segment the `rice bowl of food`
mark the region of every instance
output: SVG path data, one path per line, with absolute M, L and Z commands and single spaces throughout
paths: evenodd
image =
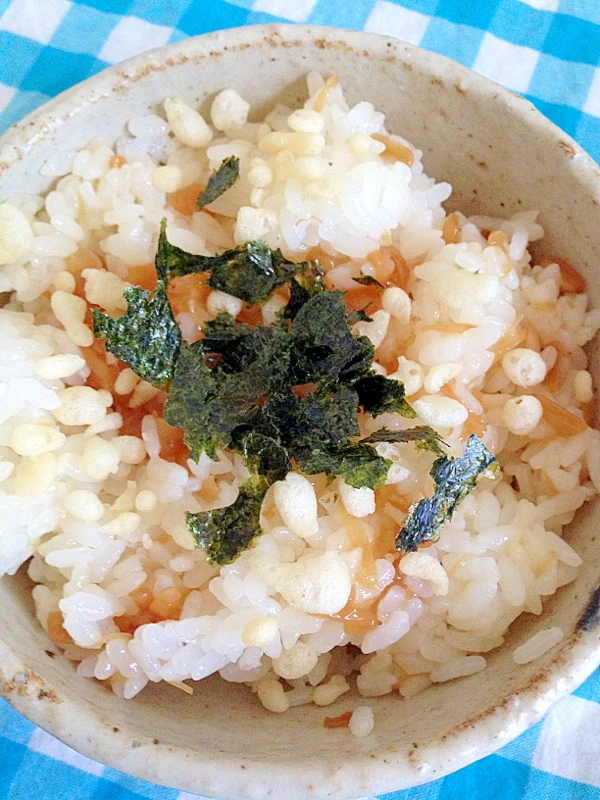
M 403 788 L 434 779 L 497 749 L 531 724 L 599 664 L 596 595 L 600 569 L 597 547 L 600 442 L 593 402 L 598 369 L 600 178 L 593 162 L 528 103 L 447 60 L 377 35 L 297 26 L 268 26 L 217 33 L 173 45 L 108 70 L 49 104 L 5 135 L 0 152 L 0 348 L 0 596 L 0 692 L 22 713 L 86 755 L 150 781 L 217 797 L 353 797 Z

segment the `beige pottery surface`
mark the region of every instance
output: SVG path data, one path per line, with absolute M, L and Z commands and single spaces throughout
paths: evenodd
M 496 750 L 540 718 L 550 705 L 580 684 L 600 663 L 599 632 L 592 595 L 600 580 L 600 507 L 588 504 L 572 525 L 566 537 L 585 561 L 577 580 L 550 598 L 541 617 L 524 614 L 513 627 L 505 645 L 491 654 L 485 672 L 431 688 L 409 701 L 394 695 L 368 699 L 345 696 L 330 708 L 298 707 L 280 716 L 265 711 L 247 689 L 212 678 L 197 684 L 192 698 L 170 686 L 151 685 L 132 701 L 123 701 L 96 682 L 81 678 L 47 639 L 34 618 L 29 582 L 23 573 L 0 581 L 0 693 L 27 717 L 85 755 L 147 781 L 221 798 L 306 800 L 310 798 L 349 798 L 395 790 L 436 779 Z M 455 186 L 447 208 L 501 215 L 536 207 L 547 233 L 542 252 L 569 258 L 588 279 L 594 304 L 600 304 L 600 175 L 596 164 L 567 136 L 538 113 L 531 104 L 446 59 L 376 34 L 297 26 L 261 26 L 216 33 L 180 42 L 111 68 L 53 100 L 10 130 L 0 141 L 0 203 L 16 191 L 47 191 L 50 182 L 38 170 L 52 152 L 82 147 L 94 136 L 113 141 L 129 118 L 158 109 L 165 96 L 178 95 L 205 108 L 214 92 L 232 86 L 251 102 L 256 119 L 279 99 L 295 104 L 305 98 L 304 75 L 311 70 L 340 77 L 350 104 L 366 98 L 387 114 L 387 128 L 405 136 L 423 151 L 426 172 Z M 546 625 L 560 625 L 566 633 L 563 642 L 536 662 L 521 667 L 512 660 L 512 649 Z M 322 720 L 366 702 L 375 709 L 376 728 L 366 739 L 356 739 L 346 730 L 325 730 Z M 598 357 L 592 368 L 598 376 Z

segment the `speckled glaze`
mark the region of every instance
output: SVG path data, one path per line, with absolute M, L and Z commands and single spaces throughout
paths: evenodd
M 485 672 L 432 688 L 407 701 L 392 695 L 367 700 L 375 711 L 376 729 L 365 739 L 355 739 L 345 730 L 324 730 L 323 716 L 344 712 L 362 700 L 346 695 L 326 710 L 311 706 L 295 708 L 280 716 L 266 712 L 247 690 L 212 677 L 196 685 L 193 698 L 172 687 L 151 685 L 132 701 L 122 701 L 96 682 L 81 678 L 46 638 L 34 618 L 30 587 L 24 573 L 0 581 L 0 693 L 28 718 L 89 757 L 145 780 L 219 798 L 309 800 L 313 798 L 350 798 L 404 788 L 438 778 L 496 750 L 539 719 L 551 704 L 575 688 L 600 664 L 599 594 L 595 592 L 600 579 L 600 504 L 586 506 L 568 532 L 569 541 L 585 560 L 578 579 L 550 598 L 540 618 L 528 614 L 517 620 L 504 647 L 490 654 Z M 387 114 L 388 129 L 402 133 L 423 150 L 426 172 L 455 186 L 451 207 L 499 215 L 536 207 L 547 232 L 543 250 L 569 258 L 587 278 L 594 303 L 600 304 L 600 172 L 590 158 L 568 137 L 539 114 L 531 104 L 446 59 L 379 35 L 301 26 L 270 26 L 231 30 L 184 41 L 115 66 L 52 101 L 9 131 L 0 141 L 0 203 L 14 191 L 45 191 L 50 185 L 37 170 L 53 151 L 83 146 L 91 137 L 115 138 L 128 118 L 157 108 L 164 96 L 178 94 L 194 104 L 206 103 L 217 90 L 233 86 L 250 101 L 258 118 L 278 99 L 296 103 L 304 98 L 303 76 L 312 69 L 339 76 L 351 103 L 366 98 Z M 512 660 L 513 649 L 545 625 L 560 625 L 567 633 L 562 643 L 536 662 L 521 667 Z M 597 351 L 591 367 L 598 377 Z

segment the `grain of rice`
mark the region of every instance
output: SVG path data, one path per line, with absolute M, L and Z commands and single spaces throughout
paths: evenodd
M 600 443 L 599 438 L 596 434 L 594 437 L 594 446 L 587 447 L 586 456 L 586 463 L 589 471 L 590 479 L 592 482 L 596 491 L 600 491 L 600 447 L 598 446 Z
M 338 484 L 341 498 L 347 512 L 352 516 L 360 518 L 370 515 L 375 512 L 375 498 L 374 491 L 367 487 L 356 488 L 347 484 L 343 479 L 340 479 Z
M 554 647 L 563 639 L 564 635 L 563 629 L 557 626 L 550 626 L 542 629 L 513 651 L 513 659 L 518 664 L 526 664 L 540 657 Z
M 75 277 L 70 273 L 65 270 L 62 270 L 55 275 L 53 279 L 53 285 L 55 290 L 62 291 L 69 293 L 73 293 L 76 287 Z
M 84 322 L 84 317 L 87 310 L 87 306 L 85 300 L 70 293 L 57 290 L 52 294 L 51 305 L 53 311 L 56 317 L 74 343 L 82 347 L 89 347 L 93 342 L 94 337 L 92 332 Z
M 538 384 L 542 382 L 546 376 L 547 368 L 540 354 L 532 350 L 525 348 L 516 348 L 505 355 L 502 360 L 502 366 L 505 373 L 509 379 L 516 385 L 522 387 L 530 387 Z
M 84 359 L 77 355 L 71 354 L 61 354 L 47 357 L 36 362 L 35 369 L 36 375 L 46 380 L 54 380 L 69 377 L 83 368 L 85 364 Z
M 152 173 L 152 185 L 159 191 L 167 193 L 172 193 L 176 191 L 182 186 L 183 180 L 183 172 L 179 166 L 172 164 L 171 165 L 157 166 Z
M 95 481 L 104 481 L 108 476 L 117 472 L 120 461 L 120 456 L 118 447 L 111 442 L 109 442 L 99 436 L 94 436 L 86 441 L 79 462 L 79 466 L 88 477 Z
M 90 304 L 97 305 L 106 310 L 113 316 L 117 315 L 127 310 L 127 302 L 123 295 L 128 284 L 115 274 L 102 269 L 85 269 L 80 273 L 85 282 L 84 289 L 86 299 Z
M 454 399 L 440 395 L 423 395 L 417 400 L 413 402 L 413 407 L 426 424 L 447 428 L 455 427 L 465 422 L 468 417 L 468 411 L 460 402 Z
M 142 440 L 137 437 L 129 435 L 116 436 L 111 443 L 117 448 L 119 458 L 122 463 L 133 465 L 142 463 L 146 455 L 146 449 Z
M 398 369 L 387 377 L 393 378 L 403 383 L 405 388 L 406 396 L 410 397 L 418 392 L 422 388 L 424 375 L 422 366 L 416 362 L 407 359 L 403 356 L 398 357 Z
M 278 633 L 279 627 L 276 619 L 272 617 L 265 617 L 249 621 L 244 628 L 242 635 L 242 641 L 249 647 L 263 647 L 272 642 Z
M 353 712 L 348 725 L 349 729 L 353 736 L 364 738 L 370 734 L 374 727 L 374 715 L 372 707 L 368 706 L 357 706 Z
M 155 493 L 150 490 L 142 490 L 136 495 L 135 504 L 136 510 L 142 513 L 147 513 L 152 511 L 156 506 L 158 501 Z
M 239 314 L 243 306 L 243 302 L 237 298 L 218 290 L 214 290 L 210 294 L 207 300 L 207 310 L 214 316 L 221 312 L 225 312 L 235 317 Z
M 31 225 L 24 213 L 15 206 L 8 203 L 1 203 L 0 208 L 0 265 L 10 264 L 14 261 L 19 259 L 27 253 L 33 244 L 33 233 Z
M 219 131 L 230 131 L 234 132 L 240 129 L 246 123 L 250 106 L 234 89 L 227 89 L 218 93 L 213 100 L 210 113 L 213 124 Z
M 574 395 L 577 402 L 582 403 L 589 403 L 593 398 L 593 387 L 591 374 L 586 370 L 580 370 L 575 374 L 573 386 Z
M 430 679 L 435 683 L 443 682 L 465 676 L 474 674 L 486 668 L 486 660 L 481 656 L 471 655 L 463 657 L 442 665 L 431 671 L 430 675 Z
M 541 419 L 543 414 L 543 409 L 539 400 L 535 397 L 531 395 L 520 395 L 520 396 L 509 399 L 503 409 L 503 420 L 509 431 L 517 435 L 525 435 L 533 431 Z
M 61 405 L 53 413 L 54 417 L 61 423 L 68 426 L 76 426 L 89 425 L 99 422 L 106 414 L 106 409 L 112 404 L 112 398 L 109 392 L 105 390 L 99 391 L 87 386 L 75 386 L 66 388 L 57 394 Z
M 53 452 L 46 452 L 39 455 L 20 462 L 15 472 L 13 490 L 17 496 L 29 496 L 42 494 L 52 487 L 57 476 L 58 470 L 58 464 L 57 459 Z
M 498 559 L 499 579 L 499 587 L 507 603 L 512 606 L 519 607 L 525 603 L 526 596 L 526 592 L 524 576 L 522 572 L 514 562 L 508 558 L 502 556 Z
M 87 490 L 81 489 L 70 492 L 64 499 L 65 510 L 76 518 L 86 522 L 94 522 L 100 519 L 104 513 L 104 507 L 99 498 L 93 493 Z
M 165 100 L 164 106 L 167 119 L 175 136 L 187 146 L 194 148 L 206 147 L 212 139 L 213 133 L 201 115 L 179 98 Z
M 14 429 L 10 441 L 10 446 L 18 455 L 32 457 L 36 456 L 59 449 L 66 440 L 66 436 L 55 425 L 24 423 Z
M 344 676 L 334 674 L 327 683 L 316 686 L 312 696 L 313 703 L 318 706 L 324 706 L 329 705 L 336 701 L 341 695 L 350 690 L 350 686 Z
M 289 709 L 289 701 L 280 682 L 271 678 L 265 677 L 258 681 L 256 688 L 259 700 L 265 708 L 276 713 L 282 713 Z
M 161 390 L 146 381 L 142 380 L 136 384 L 128 404 L 129 408 L 135 409 L 140 407 L 158 395 Z
M 421 675 L 417 675 L 405 678 L 399 682 L 398 691 L 401 696 L 407 699 L 416 695 L 423 691 L 431 685 L 431 681 L 427 676 Z
M 437 393 L 442 387 L 461 374 L 463 368 L 461 363 L 446 363 L 435 365 L 431 368 L 424 378 L 423 387 L 426 393 L 430 395 Z
M 316 533 L 318 528 L 317 517 L 317 503 L 314 489 L 310 482 L 302 476 L 295 473 L 289 473 L 284 481 L 277 481 L 274 487 L 274 498 L 275 504 L 284 521 L 295 534 L 304 537 L 308 537 Z

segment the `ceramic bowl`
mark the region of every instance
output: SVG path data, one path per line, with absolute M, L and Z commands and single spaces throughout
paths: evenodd
M 579 685 L 600 663 L 596 589 L 600 576 L 600 503 L 587 505 L 568 530 L 567 538 L 584 560 L 578 579 L 549 599 L 540 618 L 525 613 L 512 628 L 505 645 L 489 655 L 489 666 L 482 673 L 430 688 L 408 701 L 392 695 L 367 700 L 375 710 L 376 728 L 366 739 L 353 738 L 346 730 L 325 730 L 322 719 L 366 701 L 346 695 L 333 708 L 297 707 L 280 716 L 266 712 L 247 690 L 212 677 L 202 682 L 190 698 L 173 687 L 152 685 L 131 701 L 122 701 L 96 682 L 78 677 L 72 665 L 56 651 L 36 622 L 27 578 L 24 573 L 0 580 L 0 693 L 28 718 L 85 755 L 138 778 L 191 792 L 222 798 L 306 800 L 319 797 L 342 799 L 387 792 L 434 780 L 498 749 L 540 718 L 550 705 Z M 92 137 L 114 140 L 129 118 L 159 107 L 163 98 L 176 93 L 196 105 L 205 103 L 218 89 L 234 87 L 251 103 L 257 119 L 279 99 L 294 105 L 304 98 L 304 76 L 310 69 L 339 76 L 351 103 L 367 98 L 386 114 L 388 128 L 407 137 L 423 151 L 426 172 L 453 185 L 452 208 L 498 215 L 536 207 L 546 231 L 543 248 L 571 260 L 588 280 L 593 301 L 600 305 L 600 171 L 587 155 L 528 102 L 444 58 L 375 34 L 296 26 L 260 26 L 215 33 L 168 46 L 109 69 L 51 101 L 9 131 L 0 142 L 0 202 L 16 190 L 47 191 L 50 181 L 39 174 L 40 165 L 56 150 L 80 148 Z M 513 648 L 546 625 L 560 625 L 566 634 L 562 643 L 538 660 L 521 667 L 512 660 Z M 592 356 L 594 372 L 598 375 L 598 357 Z

